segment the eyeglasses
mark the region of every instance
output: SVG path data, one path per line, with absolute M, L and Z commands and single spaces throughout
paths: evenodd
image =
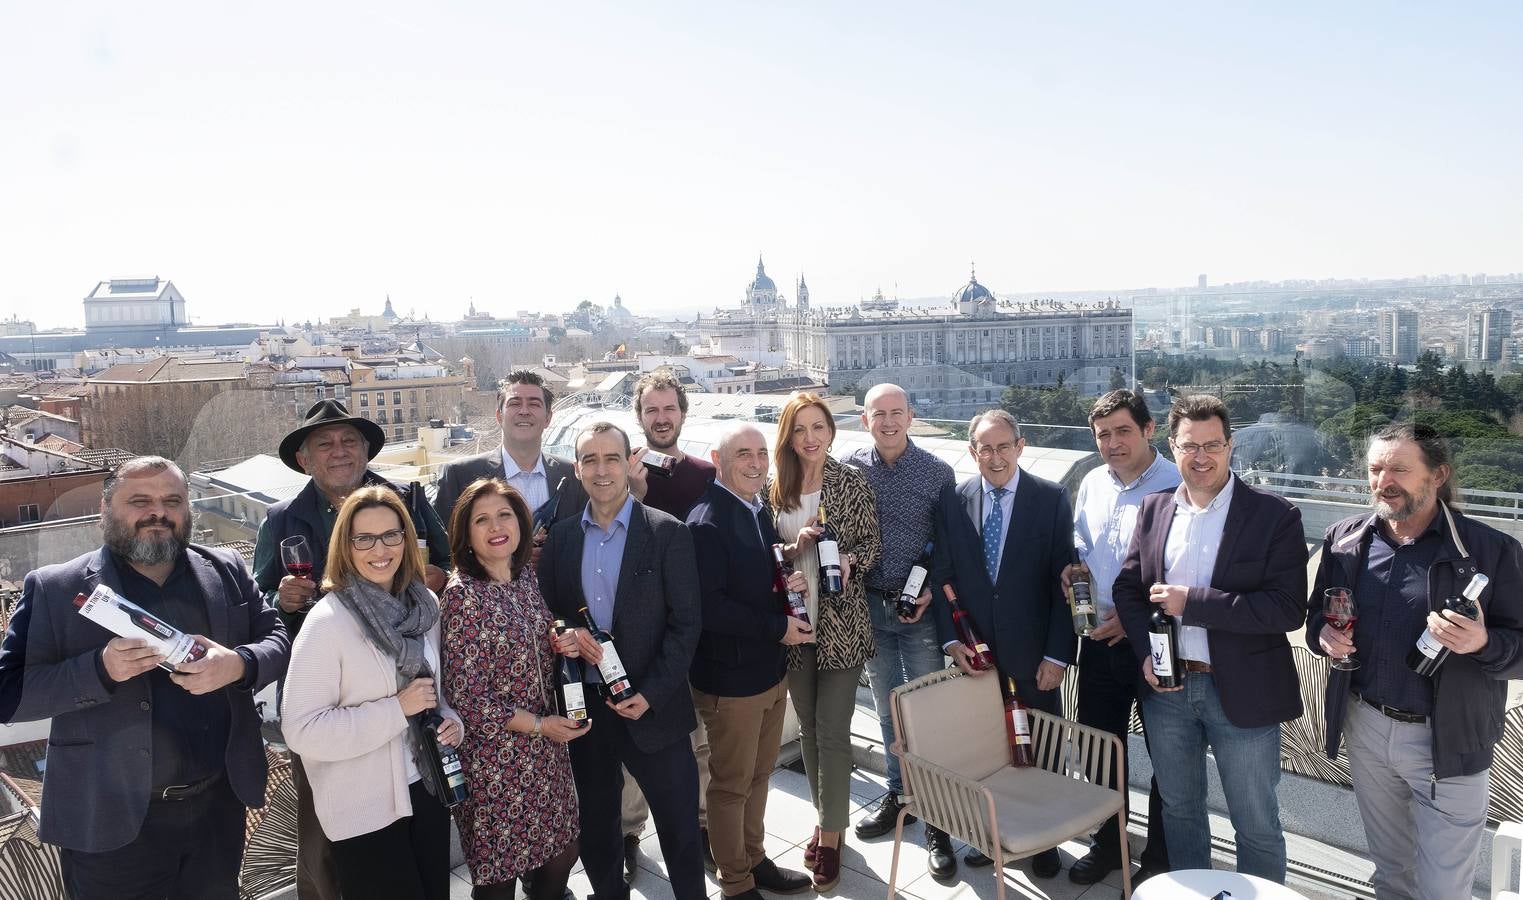
M 398 529 L 393 529 L 378 535 L 374 534 L 358 534 L 351 536 L 350 540 L 353 547 L 358 550 L 371 550 L 379 539 L 387 547 L 395 547 L 401 545 L 405 538 L 405 531 Z
M 976 448 L 976 455 L 981 459 L 989 459 L 996 455 L 1002 456 L 1007 456 L 1014 452 L 1016 448 L 1016 443 L 1004 443 L 997 445 L 981 445 Z
M 1228 443 L 1224 441 L 1216 440 L 1202 444 L 1190 443 L 1175 444 L 1175 449 L 1183 456 L 1194 456 L 1203 451 L 1209 455 L 1215 455 L 1223 451 Z

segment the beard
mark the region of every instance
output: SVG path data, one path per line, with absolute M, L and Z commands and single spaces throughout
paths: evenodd
M 1398 497 L 1384 498 L 1377 494 L 1372 496 L 1372 505 L 1379 517 L 1385 521 L 1395 523 L 1405 521 L 1410 518 L 1420 509 L 1425 509 L 1432 503 L 1435 493 L 1433 485 L 1426 481 L 1413 494 L 1397 488 Z
M 659 435 L 647 432 L 645 436 L 647 445 L 651 448 L 663 452 L 669 452 L 676 445 L 679 435 L 679 429 L 674 428 L 663 437 Z
M 181 550 L 188 546 L 191 530 L 190 517 L 179 523 L 163 517 L 155 517 L 143 520 L 135 524 L 129 524 L 108 513 L 103 520 L 104 541 L 108 549 L 127 561 L 143 565 L 160 565 L 174 560 Z M 171 533 L 165 537 L 139 536 L 139 530 L 153 525 L 169 526 Z

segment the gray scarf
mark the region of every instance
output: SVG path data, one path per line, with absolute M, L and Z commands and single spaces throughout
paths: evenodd
M 441 617 L 437 600 L 421 580 L 412 580 L 399 597 L 362 578 L 355 578 L 348 586 L 330 594 L 358 620 L 368 640 L 396 661 L 398 690 L 418 677 L 434 677 L 425 655 L 425 637 Z M 434 775 L 421 750 L 421 740 L 430 739 L 421 727 L 420 715 L 409 718 L 408 737 L 409 750 L 426 789 L 436 798 L 443 796 L 442 787 L 436 783 Z M 436 683 L 436 689 L 442 696 L 442 687 Z

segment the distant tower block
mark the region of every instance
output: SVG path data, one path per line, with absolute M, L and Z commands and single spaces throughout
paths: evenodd
M 1197 287 L 1200 289 L 1206 289 L 1208 286 L 1208 278 L 1206 274 L 1199 274 L 1197 281 Z

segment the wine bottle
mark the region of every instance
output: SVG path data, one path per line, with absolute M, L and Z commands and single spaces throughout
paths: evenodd
M 606 689 L 606 696 L 616 704 L 633 697 L 637 693 L 622 664 L 610 634 L 600 628 L 587 607 L 581 607 L 580 612 L 591 635 L 602 646 L 602 657 L 597 665 Z
M 649 469 L 650 473 L 668 479 L 674 475 L 677 462 L 676 458 L 667 454 L 648 448 L 642 459 L 643 464 Z
M 927 542 L 916 562 L 912 567 L 895 606 L 895 614 L 904 618 L 910 618 L 915 615 L 919 597 L 924 587 L 931 561 L 933 542 Z
M 1173 617 L 1166 613 L 1162 605 L 1156 605 L 1149 621 L 1149 637 L 1154 675 L 1161 688 L 1178 688 L 1182 682 L 1182 672 L 1178 655 L 1178 649 Z
M 440 741 L 438 731 L 443 724 L 443 718 L 436 710 L 430 709 L 419 714 L 424 737 L 420 742 L 427 763 L 432 769 L 437 784 L 441 786 L 443 795 L 437 799 L 447 807 L 453 807 L 468 799 L 470 795 L 457 749 Z
M 1098 627 L 1096 608 L 1092 595 L 1092 577 L 1087 563 L 1075 552 L 1073 556 L 1074 568 L 1066 591 L 1075 632 L 1078 636 L 1087 637 Z
M 560 715 L 569 720 L 578 728 L 585 727 L 589 720 L 583 680 L 583 669 L 580 659 L 559 655 L 557 666 L 558 689 L 557 694 L 557 708 Z M 554 631 L 559 637 L 571 629 L 565 620 L 555 619 L 553 625 Z
M 1426 677 L 1433 677 L 1452 651 L 1439 642 L 1429 629 L 1425 629 L 1407 655 L 1407 665 L 1415 672 Z M 1461 596 L 1448 598 L 1443 606 L 1473 620 L 1478 619 L 1480 612 L 1478 602 L 1479 597 L 1489 583 L 1489 577 L 1478 572 L 1463 590 Z
M 416 534 L 417 547 L 421 556 L 421 564 L 425 566 L 429 563 L 428 542 L 428 535 L 426 525 L 427 520 L 422 511 L 422 507 L 426 500 L 424 492 L 418 481 L 412 481 L 409 486 L 408 501 L 407 506 L 409 515 L 412 520 Z
M 566 483 L 567 477 L 562 477 L 558 482 L 554 490 L 543 504 L 533 513 L 530 534 L 530 540 L 542 529 L 548 529 L 550 525 L 554 524 L 562 491 Z
M 1019 696 L 1013 677 L 1006 676 L 1006 690 L 1005 716 L 1008 741 L 1011 749 L 1011 761 L 1013 766 L 1022 768 L 1035 766 L 1035 762 L 1029 713 L 1029 709 Z
M 944 592 L 947 600 L 951 607 L 954 627 L 961 641 L 970 653 L 969 666 L 976 671 L 987 671 L 995 668 L 995 662 L 989 647 L 978 634 L 969 615 L 961 608 L 951 585 L 944 585 Z
M 842 593 L 843 584 L 839 545 L 834 528 L 827 520 L 826 511 L 823 505 L 819 509 L 819 525 L 823 531 L 816 540 L 816 545 L 819 562 L 819 589 L 821 596 L 835 596 Z
M 782 544 L 773 544 L 772 549 L 775 561 L 774 588 L 783 599 L 786 614 L 798 619 L 806 625 L 811 624 L 805 596 L 802 592 L 790 590 L 787 586 L 787 582 L 794 570 L 784 559 Z

